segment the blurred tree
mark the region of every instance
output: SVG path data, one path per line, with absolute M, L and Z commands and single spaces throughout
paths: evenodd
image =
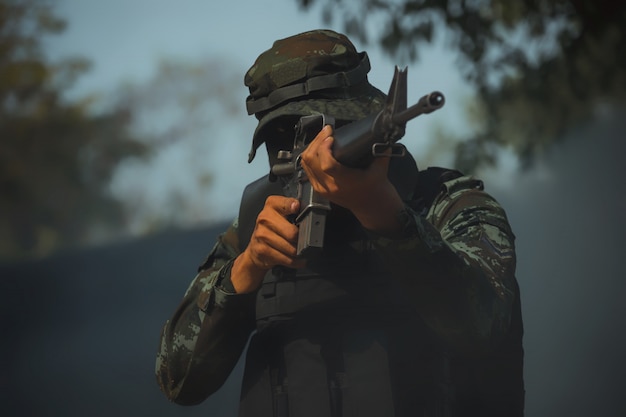
M 368 35 L 374 34 L 374 41 L 390 54 L 408 61 L 419 58 L 419 48 L 443 34 L 449 47 L 458 52 L 460 70 L 475 87 L 478 97 L 471 110 L 476 125 L 461 142 L 457 150 L 457 167 L 470 172 L 480 164 L 493 162 L 497 151 L 502 146 L 511 147 L 525 165 L 532 161 L 537 152 L 561 138 L 564 132 L 608 109 L 623 106 L 626 94 L 626 3 L 617 1 L 579 0 L 523 0 L 519 1 L 497 0 L 366 0 L 362 1 L 334 0 L 296 0 L 302 7 L 307 8 L 316 3 L 320 4 L 325 21 L 330 22 L 337 16 L 344 21 L 345 31 L 363 42 L 372 42 Z
M 148 158 L 138 159 L 123 163 L 112 178 L 112 193 L 123 202 L 127 209 L 131 233 L 140 234 L 171 227 L 185 227 L 224 219 L 214 216 L 216 209 L 213 203 L 216 199 L 212 194 L 216 160 L 221 157 L 232 158 L 238 154 L 243 162 L 248 150 L 248 141 L 223 140 L 234 133 L 230 129 L 239 127 L 247 119 L 237 91 L 244 89 L 240 74 L 232 69 L 235 65 L 226 56 L 212 56 L 205 59 L 186 61 L 167 58 L 160 61 L 151 77 L 122 86 L 115 96 L 116 101 L 128 107 L 133 114 L 132 131 L 154 150 Z M 223 151 L 234 146 L 244 147 L 241 151 L 231 154 Z M 147 185 L 146 178 L 159 179 Z M 233 173 L 221 172 L 223 177 Z
M 41 46 L 45 36 L 61 32 L 65 23 L 54 15 L 49 5 L 44 0 L 0 0 L 0 258 L 6 258 L 40 255 L 61 247 L 76 245 L 92 238 L 95 230 L 106 231 L 118 230 L 125 222 L 121 204 L 107 193 L 107 188 L 113 170 L 124 157 L 143 155 L 148 148 L 132 137 L 127 128 L 131 119 L 127 110 L 121 107 L 95 115 L 89 112 L 89 102 L 66 103 L 62 98 L 62 93 L 89 65 L 82 59 L 73 59 L 58 63 L 47 62 Z

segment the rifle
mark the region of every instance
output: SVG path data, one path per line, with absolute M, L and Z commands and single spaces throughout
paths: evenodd
M 407 69 L 401 70 L 396 67 L 385 105 L 379 112 L 348 124 L 334 130 L 333 157 L 342 164 L 354 168 L 366 168 L 377 157 L 384 156 L 403 157 L 407 151 L 404 145 L 396 143 L 404 136 L 406 123 L 417 116 L 430 113 L 442 107 L 446 101 L 442 93 L 435 91 L 422 97 L 417 103 L 407 108 Z M 301 209 L 293 221 L 299 228 L 297 255 L 309 258 L 315 255 L 323 249 L 326 217 L 331 208 L 329 201 L 314 191 L 300 163 L 301 154 L 324 126 L 328 124 L 334 126 L 334 118 L 330 115 L 317 114 L 301 117 L 296 125 L 293 150 L 279 150 L 278 158 L 281 162 L 274 165 L 271 170 L 274 175 L 289 178 L 283 190 L 286 196 L 299 199 Z

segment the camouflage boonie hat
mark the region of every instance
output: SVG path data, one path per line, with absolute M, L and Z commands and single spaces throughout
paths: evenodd
M 368 83 L 367 74 L 371 68 L 366 52 L 357 52 L 355 47 L 346 36 L 330 30 L 314 30 L 276 41 L 270 49 L 262 53 L 245 75 L 244 81 L 250 92 L 246 102 L 248 114 L 255 114 L 259 122 L 254 133 L 252 148 L 249 155 L 249 163 L 253 159 L 259 146 L 270 138 L 265 136 L 264 128 L 272 121 L 285 116 L 303 116 L 321 113 L 327 114 L 341 121 L 351 121 L 360 119 L 383 108 L 386 95 Z

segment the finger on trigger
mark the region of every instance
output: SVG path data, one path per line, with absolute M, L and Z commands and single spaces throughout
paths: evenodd
M 295 199 L 290 199 L 288 207 L 289 207 L 288 214 L 293 214 L 298 212 L 299 208 L 299 200 Z

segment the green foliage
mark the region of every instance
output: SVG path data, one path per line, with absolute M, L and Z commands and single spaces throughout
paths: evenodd
M 42 255 L 54 249 L 78 244 L 90 238 L 96 229 L 113 230 L 122 226 L 125 220 L 121 204 L 107 194 L 108 181 L 119 161 L 125 157 L 141 155 L 146 152 L 146 147 L 130 136 L 127 129 L 130 117 L 121 109 L 96 115 L 90 114 L 88 102 L 67 103 L 62 100 L 62 89 L 69 86 L 88 66 L 83 60 L 76 59 L 54 64 L 47 61 L 41 49 L 41 42 L 45 36 L 63 31 L 64 22 L 56 17 L 45 3 L 36 0 L 24 1 L 0 0 L 0 193 L 0 257 L 7 258 Z
M 316 0 L 322 4 L 324 17 L 329 21 L 338 16 L 343 20 L 346 32 L 365 42 L 376 42 L 396 58 L 418 60 L 420 47 L 442 35 L 452 50 L 457 50 L 461 72 L 476 89 L 480 117 L 476 118 L 477 126 L 461 143 L 457 152 L 458 167 L 470 172 L 481 164 L 493 162 L 498 148 L 504 146 L 513 148 L 527 166 L 537 153 L 563 137 L 563 133 L 594 117 L 601 110 L 623 106 L 626 93 L 626 3 L 591 0 L 480 0 L 476 1 L 454 0 L 366 0 L 361 2 L 334 0 Z M 309 7 L 315 0 L 297 0 L 302 7 Z

